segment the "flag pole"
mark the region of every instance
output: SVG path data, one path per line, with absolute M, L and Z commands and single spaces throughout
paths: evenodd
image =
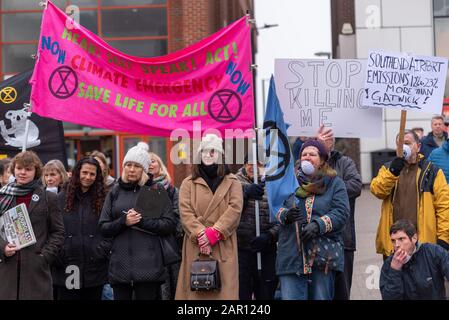
M 257 133 L 257 115 L 256 102 L 254 102 L 255 109 L 254 111 L 255 123 L 256 125 L 254 129 L 254 135 L 252 139 L 253 169 L 253 178 L 254 184 L 258 184 L 257 150 L 257 139 L 256 141 Z M 260 216 L 259 201 L 255 199 L 255 219 L 256 237 L 260 237 Z M 256 252 L 257 262 L 257 269 L 260 275 L 262 270 L 261 257 L 261 252 Z M 255 65 L 253 60 L 252 43 L 252 33 L 250 39 L 250 44 L 252 57 L 251 58 L 251 63 L 249 67 L 251 72 L 253 72 L 257 66 Z M 248 24 L 251 29 L 251 25 L 255 25 L 255 19 L 251 19 L 249 9 L 246 12 L 246 20 L 247 26 Z M 254 97 L 255 100 L 255 94 Z
M 252 138 L 253 170 L 253 174 L 254 184 L 257 184 L 258 182 L 257 151 L 257 146 L 256 135 L 255 133 L 253 138 Z M 256 233 L 256 237 L 260 237 L 260 220 L 259 205 L 259 201 L 255 199 L 255 221 Z M 259 250 L 257 253 L 257 267 L 259 272 L 261 272 L 262 268 L 261 263 L 261 253 Z
M 27 119 L 25 125 L 25 131 L 23 143 L 22 148 L 22 152 L 25 152 L 27 147 L 28 137 L 30 121 L 31 113 L 32 115 L 31 108 L 31 102 L 29 103 L 24 103 L 24 106 L 27 110 Z

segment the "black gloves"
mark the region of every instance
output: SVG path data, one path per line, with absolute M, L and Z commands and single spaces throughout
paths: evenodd
M 391 163 L 389 169 L 392 174 L 396 176 L 399 176 L 401 171 L 405 165 L 406 161 L 404 158 L 396 157 L 395 157 Z
M 247 197 L 250 198 L 257 200 L 261 200 L 263 199 L 264 191 L 264 185 L 263 183 L 259 184 L 256 184 L 252 183 L 254 184 L 245 185 L 244 188 L 244 192 Z
M 305 215 L 301 213 L 300 209 L 296 207 L 289 209 L 285 214 L 285 224 L 289 224 L 297 221 L 299 224 L 300 225 L 307 223 L 307 219 Z
M 446 242 L 442 240 L 438 239 L 437 242 L 437 244 L 446 250 L 449 251 L 449 244 Z
M 263 251 L 271 246 L 273 242 L 273 238 L 271 234 L 268 232 L 266 233 L 261 233 L 260 236 L 254 238 L 251 242 L 251 250 L 254 252 L 259 252 Z
M 319 226 L 317 222 L 313 221 L 312 222 L 306 225 L 301 232 L 300 239 L 301 237 L 301 241 L 306 242 L 318 236 L 319 234 Z

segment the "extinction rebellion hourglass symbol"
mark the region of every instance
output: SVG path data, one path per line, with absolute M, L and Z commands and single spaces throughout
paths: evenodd
M 241 112 L 242 106 L 242 102 L 240 98 L 237 93 L 231 90 L 227 89 L 224 89 L 217 91 L 213 94 L 208 103 L 208 111 L 212 118 L 219 122 L 226 123 L 232 122 L 237 119 Z
M 48 85 L 51 92 L 55 97 L 61 99 L 65 99 L 71 97 L 75 92 L 78 86 L 78 79 L 76 74 L 73 69 L 67 66 L 61 66 L 54 70 L 50 77 Z

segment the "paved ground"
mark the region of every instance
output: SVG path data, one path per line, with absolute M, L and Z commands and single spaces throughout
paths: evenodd
M 366 186 L 362 192 L 361 196 L 357 199 L 356 204 L 355 218 L 356 222 L 357 252 L 355 252 L 353 282 L 351 296 L 351 300 L 377 300 L 381 299 L 380 293 L 378 289 L 378 281 L 380 274 L 380 269 L 382 265 L 382 256 L 375 253 L 375 236 L 379 220 L 381 201 L 370 194 L 369 186 Z

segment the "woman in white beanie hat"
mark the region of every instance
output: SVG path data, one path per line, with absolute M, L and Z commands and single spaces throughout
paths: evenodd
M 128 180 L 134 181 L 138 181 L 139 186 L 143 186 L 149 179 L 148 174 L 148 169 L 150 164 L 150 160 L 148 152 L 150 147 L 144 142 L 139 142 L 137 145 L 129 149 L 124 158 L 123 163 L 123 168 L 121 177 L 124 182 L 128 182 Z M 135 176 L 139 176 L 137 180 L 135 180 Z
M 109 269 L 109 280 L 114 292 L 114 300 L 131 300 L 134 295 L 137 300 L 153 300 L 158 299 L 161 285 L 167 278 L 167 272 L 164 266 L 159 237 L 175 232 L 176 220 L 171 203 L 167 203 L 160 218 L 141 217 L 143 212 L 136 212 L 134 208 L 140 188 L 156 188 L 161 192 L 166 192 L 162 186 L 153 183 L 152 175 L 148 173 L 150 161 L 147 144 L 141 142 L 128 151 L 123 162 L 123 172 L 117 183 L 107 195 L 100 219 L 99 224 L 103 236 L 113 238 Z
M 180 190 L 179 197 L 181 221 L 185 231 L 182 259 L 175 298 L 179 300 L 194 299 L 239 299 L 238 274 L 238 263 L 236 229 L 238 225 L 243 205 L 242 187 L 240 183 L 223 162 L 223 156 L 222 139 L 212 134 L 208 134 L 202 140 L 196 156 L 200 163 L 192 166 L 192 174 L 183 181 Z M 190 268 L 192 263 L 200 254 L 211 255 L 218 262 L 222 287 L 220 291 L 191 291 L 190 284 Z

